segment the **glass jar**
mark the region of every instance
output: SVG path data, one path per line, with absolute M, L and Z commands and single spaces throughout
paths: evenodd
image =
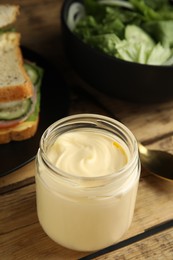
M 89 251 L 98 250 L 116 243 L 128 229 L 132 221 L 134 210 L 139 179 L 140 173 L 140 165 L 137 142 L 134 136 L 126 126 L 115 120 L 104 116 L 92 114 L 80 114 L 64 118 L 54 123 L 43 133 L 36 159 L 36 188 L 37 212 L 40 224 L 49 237 L 61 245 L 74 250 L 83 251 Z M 109 136 L 122 146 L 128 157 L 128 161 L 126 165 L 116 172 L 103 176 L 93 177 L 87 177 L 75 176 L 69 172 L 65 172 L 53 165 L 47 155 L 48 152 L 59 136 L 70 131 L 79 131 L 83 129 L 88 129 L 93 132 L 102 131 L 105 135 Z

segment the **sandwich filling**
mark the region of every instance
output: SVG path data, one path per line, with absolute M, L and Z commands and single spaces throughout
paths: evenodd
M 29 119 L 31 115 L 35 117 L 34 118 L 38 117 L 40 102 L 40 87 L 42 76 L 42 69 L 37 66 L 34 64 L 30 63 L 26 63 L 25 66 L 26 71 L 30 78 L 32 82 L 34 90 L 33 92 L 33 96 L 30 98 L 9 102 L 0 102 L 0 128 L 5 128 L 13 126 L 18 124 Z
M 28 99 L 20 101 L 5 102 L 1 102 L 0 105 L 0 118 L 1 120 L 6 119 L 4 120 L 9 119 L 9 120 L 14 119 L 20 117 L 27 112 L 30 106 L 31 101 L 29 100 L 31 99 Z

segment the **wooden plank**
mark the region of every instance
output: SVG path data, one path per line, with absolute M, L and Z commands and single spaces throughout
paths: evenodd
M 96 260 L 107 260 L 105 259 L 114 260 L 137 260 L 135 259 L 144 260 L 169 260 L 173 259 L 173 228 L 172 228 L 162 232 L 140 241 L 112 252 L 93 258 Z
M 136 204 L 136 208 L 132 225 L 127 235 L 132 237 L 134 234 L 133 230 L 136 229 L 136 234 L 142 232 L 151 227 L 159 224 L 168 220 L 173 219 L 173 183 L 165 181 L 150 175 L 146 175 L 148 176 L 141 177 L 139 185 L 137 199 Z M 123 238 L 127 238 L 126 234 Z
M 66 249 L 57 244 L 46 236 L 46 235 L 43 231 L 38 223 L 34 223 L 30 226 L 26 226 L 22 228 L 10 233 L 11 234 L 6 234 L 0 237 L 1 254 L 1 258 L 6 260 L 19 259 L 34 259 L 34 260 L 38 259 L 44 260 L 42 259 L 51 260 L 75 260 L 88 254 L 86 253 L 78 252 L 71 250 Z
M 74 252 L 66 249 L 52 242 L 44 233 L 38 222 L 36 211 L 35 196 L 35 184 L 32 184 L 14 191 L 6 193 L 0 197 L 1 212 L 0 217 L 0 247 L 2 259 L 17 259 L 22 255 L 23 257 L 27 256 L 30 259 L 54 259 L 77 259 L 85 255 L 85 253 Z M 173 185 L 169 182 L 162 181 L 152 176 L 148 175 L 148 176 L 141 177 L 139 185 L 138 193 L 135 212 L 133 222 L 130 228 L 121 240 L 123 240 L 143 232 L 147 229 L 151 227 L 171 219 L 173 219 Z M 14 258 L 9 257 L 14 256 Z M 60 257 L 64 256 L 64 258 Z
M 0 178 L 0 194 L 2 194 L 10 190 L 14 190 L 15 189 L 35 182 L 35 177 L 34 179 L 35 173 L 35 160 L 34 160 L 29 163 L 15 171 L 7 175 Z

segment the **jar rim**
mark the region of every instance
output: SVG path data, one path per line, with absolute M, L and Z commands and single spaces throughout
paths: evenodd
M 110 117 L 98 114 L 82 113 L 84 114 L 80 114 L 70 115 L 58 120 L 53 123 L 46 129 L 42 135 L 40 142 L 40 151 L 45 164 L 47 164 L 53 173 L 57 175 L 57 174 L 67 179 L 79 181 L 85 181 L 89 182 L 98 181 L 104 181 L 108 179 L 109 179 L 120 178 L 125 171 L 129 171 L 127 170 L 132 167 L 135 161 L 138 154 L 138 148 L 137 141 L 135 137 L 129 128 L 127 128 L 124 124 L 117 120 Z M 106 123 L 110 124 L 110 126 L 118 126 L 122 132 L 126 134 L 126 138 L 127 136 L 131 141 L 133 144 L 133 149 L 131 158 L 128 161 L 122 168 L 115 172 L 113 172 L 107 175 L 101 176 L 87 177 L 89 176 L 82 176 L 74 175 L 64 171 L 61 169 L 53 165 L 50 161 L 47 155 L 45 150 L 45 146 L 47 139 L 52 132 L 58 129 L 58 127 L 62 127 L 66 125 L 68 122 L 68 125 L 73 125 L 69 123 L 73 120 L 81 120 L 80 123 L 90 123 L 92 122 L 88 120 L 93 120 L 92 123 L 94 124 L 98 123 L 102 124 L 103 123 L 107 124 Z M 73 124 L 74 126 L 74 121 Z

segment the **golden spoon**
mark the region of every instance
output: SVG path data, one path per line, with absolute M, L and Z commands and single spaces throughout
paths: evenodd
M 156 150 L 152 150 L 148 149 L 140 143 L 138 143 L 138 146 L 140 155 L 141 163 L 144 167 L 145 168 L 158 177 L 171 181 L 173 181 L 173 155 L 167 152 L 163 151 Z

